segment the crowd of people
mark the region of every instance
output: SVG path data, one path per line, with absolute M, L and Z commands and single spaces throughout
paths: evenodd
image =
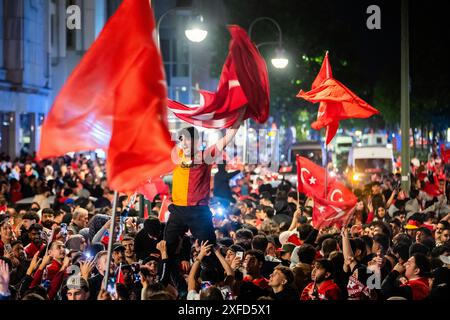
M 160 220 L 161 196 L 151 200 L 151 209 L 145 218 L 139 215 L 139 197 L 131 204 L 129 195 L 120 195 L 117 201 L 117 214 L 115 233 L 109 234 L 115 192 L 107 187 L 104 160 L 82 154 L 37 162 L 33 156 L 13 160 L 4 154 L 0 159 L 0 300 L 325 300 L 450 299 L 450 180 L 438 155 L 434 152 L 424 165 L 412 171 L 410 192 L 401 191 L 399 175 L 376 176 L 371 183 L 353 191 L 359 200 L 344 228 L 315 226 L 312 220 L 313 208 L 312 199 L 297 191 L 294 185 L 283 179 L 276 185 L 260 166 L 246 166 L 243 171 L 228 172 L 225 165 L 218 165 L 211 191 L 209 221 L 171 222 L 169 231 L 165 229 L 168 222 Z M 211 221 L 214 231 L 213 240 L 195 239 L 195 227 Z M 107 266 L 109 237 L 113 237 L 111 265 Z M 104 276 L 109 271 L 109 285 L 103 285 Z M 237 179 L 231 188 L 229 181 L 233 177 Z

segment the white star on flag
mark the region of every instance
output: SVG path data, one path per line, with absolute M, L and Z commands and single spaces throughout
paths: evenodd
M 318 209 L 320 212 L 321 213 L 323 213 L 325 209 L 323 206 L 319 206 Z
M 311 185 L 316 183 L 317 179 L 313 177 L 312 176 L 309 180 L 309 182 Z

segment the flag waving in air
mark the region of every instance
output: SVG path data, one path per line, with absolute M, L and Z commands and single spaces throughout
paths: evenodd
M 189 123 L 203 127 L 220 129 L 231 127 L 245 109 L 243 120 L 251 118 L 259 123 L 264 123 L 269 115 L 270 94 L 267 68 L 264 60 L 244 30 L 238 26 L 233 25 L 228 27 L 232 38 L 229 49 L 229 53 L 222 70 L 217 91 L 213 92 L 200 89 L 201 103 L 196 107 L 190 107 L 176 101 L 169 100 L 168 104 L 169 108 L 178 118 Z
M 116 191 L 133 191 L 141 184 L 150 178 L 159 176 L 172 170 L 175 165 L 171 160 L 171 152 L 174 145 L 170 138 L 167 124 L 166 109 L 167 94 L 165 76 L 161 56 L 156 44 L 156 33 L 153 13 L 148 0 L 124 0 L 116 12 L 107 23 L 97 39 L 70 76 L 55 101 L 43 125 L 38 158 L 45 158 L 59 156 L 69 152 L 87 151 L 101 148 L 107 152 L 107 174 L 109 186 Z
M 320 227 L 336 225 L 342 226 L 349 214 L 349 210 L 355 206 L 357 201 L 356 196 L 341 183 L 334 178 L 328 178 L 328 182 L 326 185 L 327 191 L 325 194 L 325 169 L 321 167 L 304 157 L 297 156 L 298 191 L 304 193 L 308 196 L 312 197 L 314 201 L 313 216 L 313 222 L 315 227 L 322 226 Z
M 339 126 L 339 121 L 352 118 L 367 118 L 380 112 L 360 98 L 347 87 L 332 77 L 331 67 L 329 61 L 327 52 L 320 71 L 313 83 L 311 91 L 307 92 L 300 90 L 297 96 L 313 103 L 320 103 L 316 122 L 311 123 L 311 127 L 316 130 L 326 128 L 326 144 L 329 144 L 335 135 Z

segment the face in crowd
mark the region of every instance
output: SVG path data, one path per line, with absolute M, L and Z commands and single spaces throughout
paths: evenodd
M 258 261 L 258 260 L 255 256 L 248 254 L 245 257 L 243 264 L 244 269 L 247 275 L 253 276 L 257 276 L 261 273 L 260 272 L 263 263 Z
M 315 264 L 314 262 L 314 267 L 312 270 L 311 275 L 311 279 L 317 283 L 321 283 L 329 278 L 331 275 L 320 263 L 316 262 Z

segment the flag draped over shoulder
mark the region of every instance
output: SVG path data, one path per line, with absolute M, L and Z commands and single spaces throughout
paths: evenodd
M 332 73 L 327 52 L 320 71 L 312 85 L 312 90 L 308 92 L 300 91 L 297 96 L 313 103 L 320 103 L 316 121 L 312 123 L 311 127 L 316 130 L 326 128 L 326 144 L 329 144 L 337 132 L 339 125 L 339 121 L 352 118 L 367 118 L 380 112 L 360 98 L 347 87 L 332 77 Z
M 313 222 L 316 227 L 320 226 L 322 227 L 335 225 L 342 226 L 348 217 L 350 211 L 356 204 L 357 200 L 356 196 L 341 183 L 334 178 L 328 178 L 328 181 L 325 185 L 325 169 L 321 167 L 304 157 L 297 156 L 298 190 L 313 198 L 314 202 L 313 215 Z M 327 192 L 325 194 L 325 187 Z
M 172 162 L 170 154 L 174 145 L 170 138 L 167 123 L 166 111 L 167 91 L 164 70 L 159 50 L 156 44 L 156 33 L 153 13 L 148 0 L 124 0 L 116 12 L 107 23 L 97 39 L 70 76 L 57 97 L 43 125 L 38 158 L 45 158 L 63 155 L 68 152 L 86 151 L 101 148 L 107 152 L 107 174 L 109 186 L 117 191 L 133 191 L 148 179 L 168 172 L 175 166 Z
M 223 67 L 217 91 L 213 92 L 200 89 L 201 101 L 200 106 L 190 107 L 176 101 L 169 100 L 168 104 L 169 108 L 178 118 L 189 123 L 203 127 L 220 129 L 230 127 L 239 117 L 241 112 L 245 112 L 243 120 L 250 118 L 260 123 L 264 123 L 269 115 L 270 94 L 267 68 L 264 60 L 244 30 L 238 26 L 233 25 L 228 28 L 232 38 L 229 47 L 229 53 Z

